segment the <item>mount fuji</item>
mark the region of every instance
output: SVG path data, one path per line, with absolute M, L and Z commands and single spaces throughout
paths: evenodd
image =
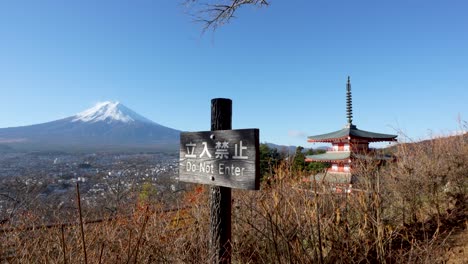
M 97 151 L 120 150 L 151 151 L 174 150 L 178 148 L 180 131 L 156 123 L 140 115 L 118 102 L 103 102 L 73 116 L 50 122 L 28 126 L 5 128 L 0 128 L 0 145 L 9 149 L 26 150 L 90 150 Z

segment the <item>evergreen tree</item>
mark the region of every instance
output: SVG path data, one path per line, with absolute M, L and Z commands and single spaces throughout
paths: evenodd
M 293 166 L 293 169 L 297 171 L 302 171 L 306 168 L 305 155 L 303 152 L 304 148 L 302 146 L 298 146 L 295 153 L 292 166 Z
M 281 162 L 282 158 L 282 157 L 276 148 L 271 148 L 266 144 L 262 143 L 261 145 L 260 143 L 260 172 L 262 177 L 266 175 L 273 175 L 274 173 L 274 168 Z

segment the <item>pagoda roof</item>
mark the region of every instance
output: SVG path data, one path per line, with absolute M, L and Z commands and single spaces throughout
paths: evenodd
M 328 162 L 342 160 L 348 160 L 351 156 L 351 152 L 347 151 L 348 152 L 327 152 L 322 154 L 312 155 L 306 156 L 306 161 L 315 161 Z
M 393 158 L 392 156 L 382 155 L 369 155 L 356 153 L 352 153 L 348 151 L 344 152 L 334 151 L 330 151 L 332 152 L 327 152 L 322 154 L 310 155 L 306 156 L 305 162 L 311 162 L 315 161 L 320 162 L 345 161 L 350 160 L 348 159 L 353 158 L 363 160 L 384 160 L 382 161 L 394 159 Z
M 355 125 L 349 125 L 340 130 L 329 133 L 318 135 L 308 137 L 308 142 L 333 142 L 351 138 L 357 138 L 364 139 L 369 142 L 390 141 L 396 141 L 397 135 L 377 133 L 358 129 Z

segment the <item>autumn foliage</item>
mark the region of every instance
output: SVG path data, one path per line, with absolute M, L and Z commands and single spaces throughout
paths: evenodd
M 441 263 L 446 261 L 449 237 L 458 232 L 465 232 L 467 227 L 468 173 L 468 136 L 454 136 L 410 144 L 400 144 L 394 150 L 396 162 L 381 166 L 370 161 L 357 165 L 359 184 L 352 193 L 338 195 L 331 192 L 329 186 L 304 183 L 303 178 L 308 174 L 295 171 L 288 162 L 276 163 L 274 176 L 257 191 L 234 190 L 232 204 L 232 263 Z M 79 224 L 60 224 L 46 227 L 41 221 L 40 212 L 32 212 L 13 226 L 3 225 L 0 237 L 0 262 L 13 263 L 152 263 L 205 263 L 210 259 L 208 247 L 209 207 L 207 186 L 191 185 L 190 189 L 177 198 L 177 202 L 170 210 L 157 201 L 147 201 L 128 206 L 132 214 L 116 215 L 102 221 L 92 222 L 90 216 L 84 215 L 84 241 L 81 236 Z M 85 243 L 86 255 L 82 246 Z

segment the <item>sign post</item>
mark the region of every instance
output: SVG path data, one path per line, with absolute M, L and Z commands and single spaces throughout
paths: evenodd
M 210 190 L 210 254 L 212 259 L 212 263 L 231 263 L 231 188 L 220 186 L 212 186 Z M 232 101 L 228 99 L 213 99 L 211 102 L 211 131 L 222 130 L 228 130 L 232 129 Z
M 199 132 L 181 132 L 179 175 L 179 181 L 207 184 L 212 185 L 210 189 L 210 236 L 209 240 L 210 250 L 210 258 L 212 263 L 231 263 L 231 188 L 258 190 L 260 177 L 259 162 L 259 129 L 249 129 L 231 130 L 232 122 L 232 103 L 231 99 L 218 98 L 211 101 L 211 131 Z

